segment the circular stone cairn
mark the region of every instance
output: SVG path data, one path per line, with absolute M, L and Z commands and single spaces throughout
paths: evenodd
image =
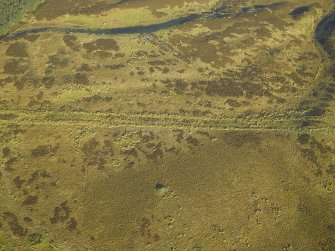
M 155 187 L 157 195 L 161 197 L 162 197 L 166 196 L 169 192 L 170 190 L 168 186 L 162 183 L 156 183 Z

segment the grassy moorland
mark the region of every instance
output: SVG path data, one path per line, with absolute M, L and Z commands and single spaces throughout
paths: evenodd
M 322 45 L 316 38 L 316 31 L 333 6 L 333 1 L 293 0 L 275 3 L 271 0 L 211 0 L 130 0 L 126 1 L 108 0 L 48 0 L 25 18 L 23 23 L 0 42 L 0 250 L 126 250 L 265 250 L 335 250 L 335 217 L 334 198 L 335 186 L 334 79 L 331 73 L 334 63 L 335 37 L 330 31 Z M 33 10 L 37 5 L 26 5 L 14 10 L 13 5 L 2 8 L 19 20 L 28 9 Z M 127 32 L 132 26 L 143 28 L 149 25 L 159 25 L 153 32 Z M 91 32 L 109 28 L 124 30 L 123 34 Z M 168 26 L 163 25 L 191 14 L 197 17 Z M 15 22 L 6 22 L 7 27 Z

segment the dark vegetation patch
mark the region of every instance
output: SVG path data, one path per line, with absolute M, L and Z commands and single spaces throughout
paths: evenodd
M 112 70 L 116 70 L 122 68 L 126 67 L 125 66 L 124 64 L 111 64 L 103 66 L 107 69 Z
M 45 69 L 44 73 L 47 75 L 52 73 L 55 68 L 56 70 L 56 67 L 54 65 L 51 64 L 47 65 L 47 67 Z
M 310 138 L 309 134 L 302 134 L 298 136 L 298 139 L 300 143 L 304 145 L 308 143 L 310 139 Z
M 228 99 L 224 102 L 227 104 L 232 107 L 240 107 L 241 105 L 242 104 L 237 101 L 232 99 Z
M 264 96 L 271 97 L 273 96 L 270 92 L 265 89 L 264 88 L 262 84 L 250 83 L 250 82 L 248 83 L 241 83 L 240 85 L 243 90 L 244 91 L 247 98 L 257 97 Z
M 226 79 L 230 79 L 234 80 L 239 79 L 245 82 L 246 83 L 248 83 L 253 82 L 251 83 L 259 82 L 265 79 L 265 78 L 268 79 L 268 77 L 264 76 L 264 71 L 261 67 L 261 66 L 254 64 L 250 64 L 238 71 L 231 71 L 226 73 L 227 77 Z
M 22 203 L 23 206 L 29 206 L 37 203 L 38 199 L 38 197 L 37 196 L 29 195 L 28 195 L 24 201 Z
M 50 150 L 50 146 L 46 145 L 41 145 L 36 148 L 31 150 L 31 156 L 35 157 L 39 157 L 44 156 L 48 154 L 49 154 Z
M 186 138 L 186 142 L 190 145 L 194 146 L 198 146 L 199 142 L 199 140 L 197 138 L 193 137 L 190 135 Z
M 79 72 L 80 73 L 76 73 L 73 77 L 73 82 L 80 85 L 85 85 L 89 84 L 89 80 L 86 74 Z
M 139 231 L 141 236 L 143 237 L 148 236 L 146 237 L 150 237 L 151 233 L 150 227 L 151 223 L 149 219 L 145 217 L 143 217 L 140 224 Z
M 248 132 L 228 132 L 224 134 L 223 140 L 228 144 L 234 147 L 239 148 L 245 144 L 250 144 L 255 145 L 257 146 L 261 144 L 261 140 L 260 136 L 256 133 Z
M 53 215 L 50 219 L 50 222 L 51 224 L 62 223 L 66 221 L 70 218 L 70 215 L 71 211 L 67 204 L 67 201 L 64 201 L 58 206 L 54 208 Z
M 41 243 L 42 243 L 43 239 L 43 235 L 40 233 L 33 233 L 29 235 L 28 239 L 31 245 L 37 245 Z
M 63 40 L 66 45 L 72 50 L 77 52 L 80 51 L 80 46 L 78 42 L 77 41 L 77 37 L 73 35 L 64 35 Z
M 208 137 L 210 137 L 210 133 L 207 131 L 197 131 L 197 135 L 198 134 L 202 136 L 210 138 Z
M 94 52 L 93 51 L 97 50 L 96 46 L 94 42 L 87 42 L 89 43 L 85 43 L 84 42 L 83 47 L 88 53 Z
M 327 174 L 333 177 L 334 179 L 335 177 L 335 165 L 333 164 L 329 164 L 327 170 L 326 169 Z
M 18 115 L 9 113 L 10 114 L 0 114 L 0 120 L 10 120 L 14 119 L 18 117 Z
M 4 72 L 7 74 L 13 74 L 11 75 L 21 74 L 25 73 L 28 68 L 26 62 L 21 59 L 10 59 L 5 63 L 4 68 Z
M 243 90 L 239 84 L 238 86 L 235 82 L 220 80 L 222 81 L 212 81 L 208 83 L 207 84 L 205 88 L 205 93 L 209 95 L 218 95 L 224 97 L 236 97 L 243 96 L 244 94 Z
M 105 167 L 106 160 L 105 159 L 114 155 L 114 152 L 112 144 L 109 140 L 105 140 L 102 145 L 99 141 L 93 138 L 83 144 L 82 151 L 84 155 L 84 166 L 88 167 L 97 166 L 98 169 L 104 169 Z
M 156 242 L 161 240 L 161 238 L 159 234 L 155 233 L 153 237 L 153 240 Z
M 326 145 L 321 142 L 318 141 L 314 138 L 310 140 L 310 145 L 313 149 L 318 151 L 319 153 L 323 154 L 330 153 L 335 153 L 333 152 L 332 152 L 332 148 Z
M 42 81 L 42 83 L 45 87 L 49 89 L 50 88 L 54 85 L 55 81 L 55 77 L 53 76 L 47 76 L 43 77 L 41 81 Z
M 17 163 L 18 158 L 17 160 L 17 157 L 12 157 L 6 161 L 5 162 L 5 170 L 9 172 L 15 171 L 14 170 L 13 166 L 16 161 Z
M 148 149 L 144 150 L 145 149 L 141 149 L 144 154 L 145 154 L 146 158 L 153 161 L 162 160 L 164 156 L 164 152 L 162 148 L 162 144 L 160 143 L 156 144 L 150 143 L 151 144 L 147 144 Z
M 188 113 L 194 114 L 193 115 L 198 117 L 203 116 L 207 116 L 212 113 L 209 111 L 204 111 L 197 109 L 196 109 L 192 111 L 188 111 Z
M 83 48 L 89 53 L 93 52 L 98 50 L 103 51 L 106 53 L 110 50 L 117 51 L 121 50 L 120 49 L 118 45 L 116 40 L 109 38 L 107 39 L 97 39 L 97 40 L 86 43 L 83 44 Z M 111 55 L 110 52 L 109 54 Z
M 310 11 L 311 10 L 311 6 L 300 6 L 292 10 L 289 14 L 293 19 L 297 19 L 304 15 L 305 13 Z
M 2 149 L 3 157 L 5 158 L 9 156 L 11 152 L 10 148 L 9 147 L 5 147 Z
M 33 173 L 29 179 L 28 178 L 27 184 L 31 184 L 32 183 L 36 180 L 37 180 L 37 179 L 39 176 L 39 172 L 37 171 Z
M 335 151 L 331 146 L 327 145 L 324 139 L 318 140 L 316 140 L 316 138 L 302 134 L 298 138 L 302 146 L 300 149 L 303 157 L 304 157 L 308 160 L 313 164 L 313 172 L 317 177 L 322 175 L 322 174 L 326 173 L 332 177 L 334 177 L 335 173 L 335 167 L 330 164 L 329 165 L 325 165 L 322 161 L 327 159 L 335 153 Z
M 121 53 L 119 52 L 114 54 L 114 58 L 121 58 L 125 57 L 125 53 Z
M 78 223 L 77 222 L 75 218 L 73 217 L 72 217 L 66 222 L 67 228 L 68 230 L 72 232 L 76 230 L 77 228 Z
M 91 71 L 91 69 L 89 65 L 87 64 L 83 64 L 79 67 L 81 68 L 78 68 L 78 71 Z
M 41 145 L 31 150 L 31 156 L 34 157 L 42 157 L 48 155 L 50 153 L 54 153 L 58 150 L 59 146 L 58 145 L 53 147 L 54 146 L 46 145 Z
M 158 148 L 154 148 L 151 152 L 146 152 L 145 155 L 147 158 L 147 159 L 151 160 L 155 160 L 155 161 L 159 159 L 163 159 L 164 154 L 162 149 Z
M 62 52 L 58 52 L 57 54 L 51 55 L 50 54 L 48 63 L 54 65 L 52 66 L 57 66 L 64 67 L 68 65 L 68 58 L 66 57 L 65 56 Z
M 322 169 L 318 161 L 318 158 L 315 152 L 311 149 L 307 148 L 302 148 L 304 149 L 301 149 L 302 156 L 314 164 L 315 168 L 316 166 L 315 174 L 317 177 L 322 175 Z
M 29 216 L 28 218 L 27 216 L 23 218 L 24 221 L 28 223 L 31 223 L 33 221 Z
M 11 45 L 7 48 L 6 53 L 7 56 L 18 57 L 28 57 L 27 48 L 27 47 L 26 43 L 22 42 L 15 42 L 11 44 L 9 44 Z
M 165 61 L 156 60 L 152 61 L 148 61 L 148 64 L 155 66 L 163 66 L 167 64 L 167 62 Z
M 5 77 L 7 78 L 0 79 L 0 87 L 2 87 L 6 85 L 7 83 L 11 83 L 13 80 L 13 78 L 11 77 Z
M 26 181 L 22 179 L 21 180 L 20 176 L 18 176 L 13 179 L 13 183 L 14 183 L 16 188 L 20 189 L 22 186 L 22 184 Z
M 21 226 L 17 217 L 14 213 L 10 212 L 4 212 L 2 216 L 2 217 L 7 223 L 11 230 L 14 235 L 19 237 L 23 237 L 27 235 L 27 229 L 26 229 Z
M 102 58 L 104 59 L 109 58 L 113 56 L 113 54 L 107 51 L 99 50 L 97 52 L 96 50 L 93 54 L 94 57 Z
M 101 50 L 113 50 L 118 51 L 120 49 L 116 41 L 116 40 L 109 38 L 107 39 L 97 39 L 95 42 L 97 48 Z
M 301 121 L 300 124 L 298 121 L 298 128 L 315 128 L 319 126 L 320 126 L 321 122 L 320 124 L 320 121 L 314 121 L 306 119 L 306 120 Z
M 181 93 L 185 92 L 188 86 L 187 82 L 181 79 L 172 80 L 168 79 L 164 80 L 161 80 L 161 83 L 165 85 L 166 87 L 170 89 L 174 89 L 175 92 L 180 94 Z
M 38 178 L 49 178 L 51 177 L 49 173 L 44 170 L 45 171 L 35 171 L 35 172 L 31 174 L 31 176 L 27 181 L 27 185 L 29 185 L 35 182 L 35 180 L 36 182 Z
M 182 92 L 184 92 L 186 89 L 188 85 L 187 84 L 184 80 L 179 79 L 177 80 L 176 80 L 174 84 L 174 88 L 177 93 Z
M 314 107 L 312 108 L 311 108 L 306 112 L 303 114 L 306 116 L 321 116 L 325 114 L 326 110 L 321 107 Z
M 40 82 L 39 78 L 35 76 L 32 72 L 29 71 L 26 73 L 20 78 L 15 79 L 15 81 L 14 86 L 18 89 L 16 90 L 20 90 L 22 89 L 26 86 L 31 86 L 38 87 L 40 86 Z
M 178 143 L 181 143 L 184 138 L 184 131 L 180 129 L 176 129 L 172 131 L 177 135 L 175 135 L 176 139 L 177 144 Z
M 133 147 L 129 149 L 125 149 L 120 151 L 121 153 L 126 155 L 135 157 L 136 158 L 138 157 L 138 153 L 135 147 Z
M 151 141 L 155 139 L 155 136 L 153 132 L 151 131 L 147 132 L 143 132 L 141 131 L 140 130 L 139 135 L 141 139 L 141 143 L 146 143 Z
M 11 135 L 15 137 L 18 135 L 21 135 L 25 133 L 27 131 L 23 129 L 19 126 L 21 125 L 15 124 L 10 124 L 12 125 L 8 125 L 7 128 L 7 129 L 11 130 Z
M 268 36 L 268 38 L 272 37 L 272 33 L 270 29 L 263 27 L 259 28 L 256 31 L 257 36 L 260 37 L 267 38 Z

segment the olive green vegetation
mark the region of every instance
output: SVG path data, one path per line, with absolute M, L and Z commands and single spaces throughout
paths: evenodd
M 0 251 L 13 251 L 17 250 L 38 251 L 53 251 L 60 250 L 55 243 L 42 235 L 43 234 L 36 233 L 30 234 L 27 238 L 28 242 L 29 243 L 24 246 L 22 246 L 18 247 L 14 240 L 9 237 L 4 231 L 0 231 Z
M 39 4 L 43 3 L 46 0 L 0 0 L 0 35 L 5 34 L 15 25 L 21 20 L 25 13 L 27 13 L 33 11 L 37 8 Z
M 334 6 L 334 1 L 289 0 L 282 4 L 271 4 L 279 0 L 234 1 L 230 0 L 127 0 L 115 5 L 116 0 L 47 0 L 28 16 L 25 9 L 10 30 L 10 34 L 22 34 L 0 40 L 0 251 L 153 250 L 335 250 L 335 166 L 334 99 L 335 81 L 330 73 L 334 65 L 335 33 L 322 48 L 315 38 L 315 31 L 323 18 Z M 65 27 L 91 30 L 140 26 L 152 25 L 164 28 L 152 33 L 100 34 L 66 32 Z M 199 13 L 199 18 L 165 29 L 164 23 L 186 17 L 191 13 Z M 33 28 L 54 27 L 42 33 L 30 32 Z M 310 9 L 293 18 L 288 14 L 305 10 L 308 5 Z M 221 6 L 233 14 L 227 17 Z

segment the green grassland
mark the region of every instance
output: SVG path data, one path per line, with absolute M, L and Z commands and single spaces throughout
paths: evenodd
M 46 0 L 1 0 L 0 3 L 0 35 L 5 34 L 12 28 L 17 24 L 18 24 L 24 15 L 30 12 L 35 10 L 38 6 L 40 4 L 44 2 Z

